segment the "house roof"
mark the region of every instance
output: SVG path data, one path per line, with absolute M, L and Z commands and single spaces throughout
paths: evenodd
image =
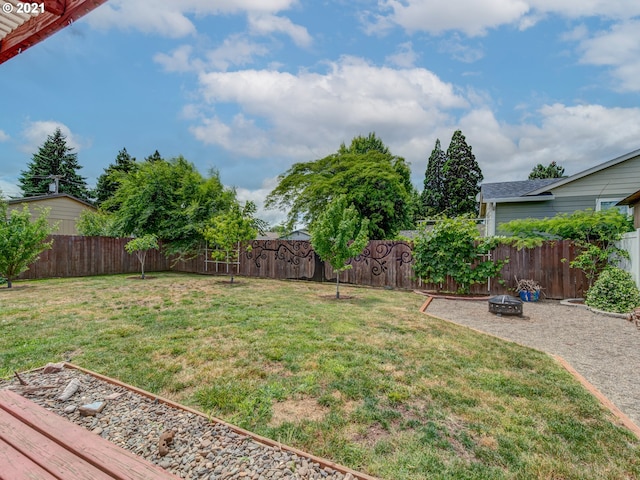
M 638 149 L 618 157 L 573 175 L 569 177 L 565 177 L 552 186 L 555 188 L 562 186 L 592 174 L 606 169 L 638 156 L 640 156 L 640 149 Z M 536 195 L 545 191 L 542 189 L 538 189 L 528 193 L 528 195 Z
M 0 16 L 0 64 L 19 54 L 23 51 L 69 25 L 108 0 L 43 0 L 38 2 L 24 3 L 20 0 L 3 0 L 3 12 Z
M 528 195 L 530 192 L 538 190 L 558 182 L 563 179 L 555 178 L 553 179 L 539 179 L 520 181 L 489 183 L 481 185 L 481 195 L 484 202 L 498 202 Z
M 625 205 L 633 205 L 640 201 L 640 190 L 638 190 L 622 200 L 617 203 L 616 205 L 624 206 Z
M 543 179 L 508 182 L 490 183 L 481 185 L 481 203 L 489 203 L 493 202 L 497 203 L 516 202 L 540 201 L 553 199 L 553 190 L 559 187 L 624 162 L 633 158 L 640 156 L 640 149 L 638 149 L 568 177 L 564 177 L 557 179 Z
M 13 199 L 6 201 L 9 205 L 43 201 L 58 198 L 67 198 L 82 204 L 95 210 L 97 208 L 88 202 L 71 195 L 63 193 L 59 193 L 57 194 L 43 195 Z

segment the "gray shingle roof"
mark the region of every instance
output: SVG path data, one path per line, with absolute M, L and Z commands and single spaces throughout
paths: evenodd
M 540 189 L 562 180 L 561 178 L 555 178 L 551 179 L 540 179 L 520 181 L 489 183 L 481 185 L 481 192 L 483 200 L 490 199 L 511 198 L 524 196 L 530 192 Z

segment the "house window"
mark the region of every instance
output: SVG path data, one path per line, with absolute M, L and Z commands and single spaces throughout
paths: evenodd
M 631 215 L 632 212 L 629 206 L 626 205 L 618 206 L 616 204 L 623 199 L 621 198 L 598 198 L 596 201 L 596 211 L 600 211 L 607 210 L 611 208 L 616 208 L 622 213 L 626 215 Z

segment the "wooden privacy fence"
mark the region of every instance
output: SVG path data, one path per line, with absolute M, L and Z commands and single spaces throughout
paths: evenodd
M 571 241 L 548 242 L 537 248 L 518 250 L 514 247 L 501 245 L 492 254 L 495 260 L 510 259 L 502 269 L 501 277 L 505 282 L 504 286 L 499 283 L 499 277 L 471 288 L 474 294 L 493 294 L 512 293 L 516 278 L 537 280 L 544 288 L 544 295 L 553 299 L 582 297 L 587 289 L 587 281 L 580 270 L 569 268 L 569 262 L 575 257 L 576 249 Z M 19 277 L 25 279 L 55 277 L 65 277 L 140 272 L 140 266 L 136 256 L 126 253 L 123 246 L 130 240 L 105 237 L 54 236 L 53 249 L 43 252 L 39 260 Z M 241 252 L 239 264 L 231 266 L 235 274 L 252 277 L 322 281 L 336 281 L 333 269 L 318 258 L 308 241 L 270 240 L 257 240 L 250 243 L 250 250 Z M 353 268 L 341 273 L 341 282 L 376 287 L 457 291 L 457 287 L 451 279 L 444 285 L 426 285 L 414 278 L 412 244 L 404 241 L 371 241 L 362 254 L 350 260 Z M 204 253 L 186 261 L 175 261 L 154 250 L 150 250 L 145 264 L 145 272 L 168 270 L 204 274 L 223 274 L 227 272 L 226 265 L 206 262 Z
M 86 276 L 108 274 L 131 273 L 140 272 L 140 263 L 136 256 L 127 253 L 123 247 L 131 238 L 94 237 L 78 236 L 52 235 L 53 243 L 52 248 L 41 253 L 38 261 L 31 265 L 28 270 L 20 275 L 19 279 L 27 279 Z M 170 270 L 170 261 L 159 250 L 149 250 L 145 262 L 145 272 Z

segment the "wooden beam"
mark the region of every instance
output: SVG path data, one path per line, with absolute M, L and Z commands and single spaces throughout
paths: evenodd
M 4 62 L 67 26 L 106 2 L 108 0 L 45 0 L 45 12 L 33 17 L 7 35 L 0 44 L 0 64 Z
M 55 15 L 61 16 L 65 12 L 66 6 L 66 0 L 44 0 L 45 10 Z

